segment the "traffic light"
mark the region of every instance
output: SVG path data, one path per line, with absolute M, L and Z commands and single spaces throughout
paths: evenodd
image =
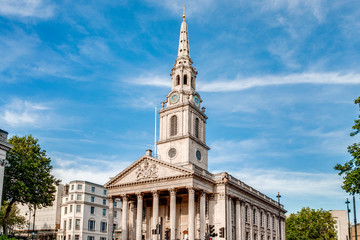
M 224 230 L 225 230 L 224 227 L 221 227 L 219 230 L 219 236 L 220 238 L 224 238 L 225 237 Z
M 209 235 L 210 237 L 214 237 L 218 235 L 215 233 L 215 226 L 213 225 L 209 225 Z

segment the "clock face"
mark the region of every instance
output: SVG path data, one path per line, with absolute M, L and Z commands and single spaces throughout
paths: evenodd
M 198 97 L 196 95 L 194 98 L 194 102 L 197 107 L 199 107 L 200 103 L 200 101 Z
M 173 93 L 170 97 L 170 102 L 173 104 L 177 103 L 179 100 L 179 94 L 177 93 Z
M 170 148 L 168 152 L 168 156 L 171 158 L 174 158 L 175 157 L 177 152 L 175 148 Z
M 201 160 L 201 153 L 198 149 L 196 152 L 196 156 L 199 161 Z

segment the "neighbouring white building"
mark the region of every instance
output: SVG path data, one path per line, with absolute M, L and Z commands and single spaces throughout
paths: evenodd
M 30 209 L 28 205 L 23 205 L 19 204 L 16 206 L 20 209 L 20 214 L 25 217 L 28 221 L 28 225 L 23 229 L 16 229 L 16 232 L 22 236 L 31 236 L 34 232 L 34 237 L 44 239 L 56 239 L 58 231 L 60 227 L 61 213 L 61 203 L 64 185 L 60 184 L 59 186 L 56 186 L 55 198 L 52 206 L 42 208 L 34 210 L 33 206 Z M 33 223 L 35 219 L 35 224 Z
M 106 240 L 109 233 L 112 237 L 113 232 L 108 233 L 108 218 L 109 204 L 111 204 L 113 220 L 111 224 L 115 225 L 112 229 L 116 229 L 121 222 L 121 203 L 118 199 L 114 199 L 111 203 L 107 197 L 107 190 L 101 185 L 85 181 L 74 180 L 64 186 L 64 189 L 62 197 L 61 210 L 61 219 L 60 228 L 58 232 L 58 240 Z
M 157 143 L 157 150 L 153 156 L 150 150 L 124 170 L 112 178 L 105 184 L 110 202 L 122 199 L 122 220 L 116 231 L 121 232 L 121 240 L 157 240 L 161 234 L 163 239 L 180 240 L 205 239 L 207 225 L 216 231 L 217 235 L 211 238 L 214 240 L 285 240 L 285 211 L 284 206 L 236 178 L 226 172 L 212 173 L 208 171 L 208 152 L 209 148 L 206 143 L 206 127 L 207 119 L 200 95 L 196 90 L 196 80 L 197 72 L 190 57 L 188 31 L 184 13 L 180 31 L 180 37 L 177 57 L 171 73 L 172 88 L 166 98 L 161 104 L 160 114 L 159 139 Z M 117 211 L 110 203 L 109 216 L 109 239 L 111 238 L 113 214 Z M 160 229 L 159 233 L 154 229 Z
M 348 219 L 347 210 L 330 210 L 329 212 L 331 213 L 333 217 L 336 222 L 335 224 L 335 228 L 337 232 L 337 239 L 340 240 L 350 240 L 349 237 L 349 224 Z

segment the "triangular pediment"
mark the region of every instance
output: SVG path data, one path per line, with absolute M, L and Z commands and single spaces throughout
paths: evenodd
M 105 188 L 106 187 L 116 186 L 125 184 L 155 180 L 167 179 L 173 177 L 180 177 L 178 176 L 193 174 L 191 170 L 181 167 L 175 165 L 170 163 L 147 156 L 143 156 L 136 161 L 127 168 L 118 174 L 105 184 Z

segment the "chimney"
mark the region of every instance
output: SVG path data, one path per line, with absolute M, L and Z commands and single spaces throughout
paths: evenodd
M 152 157 L 152 150 L 151 149 L 147 149 L 146 152 L 146 156 L 148 156 Z

